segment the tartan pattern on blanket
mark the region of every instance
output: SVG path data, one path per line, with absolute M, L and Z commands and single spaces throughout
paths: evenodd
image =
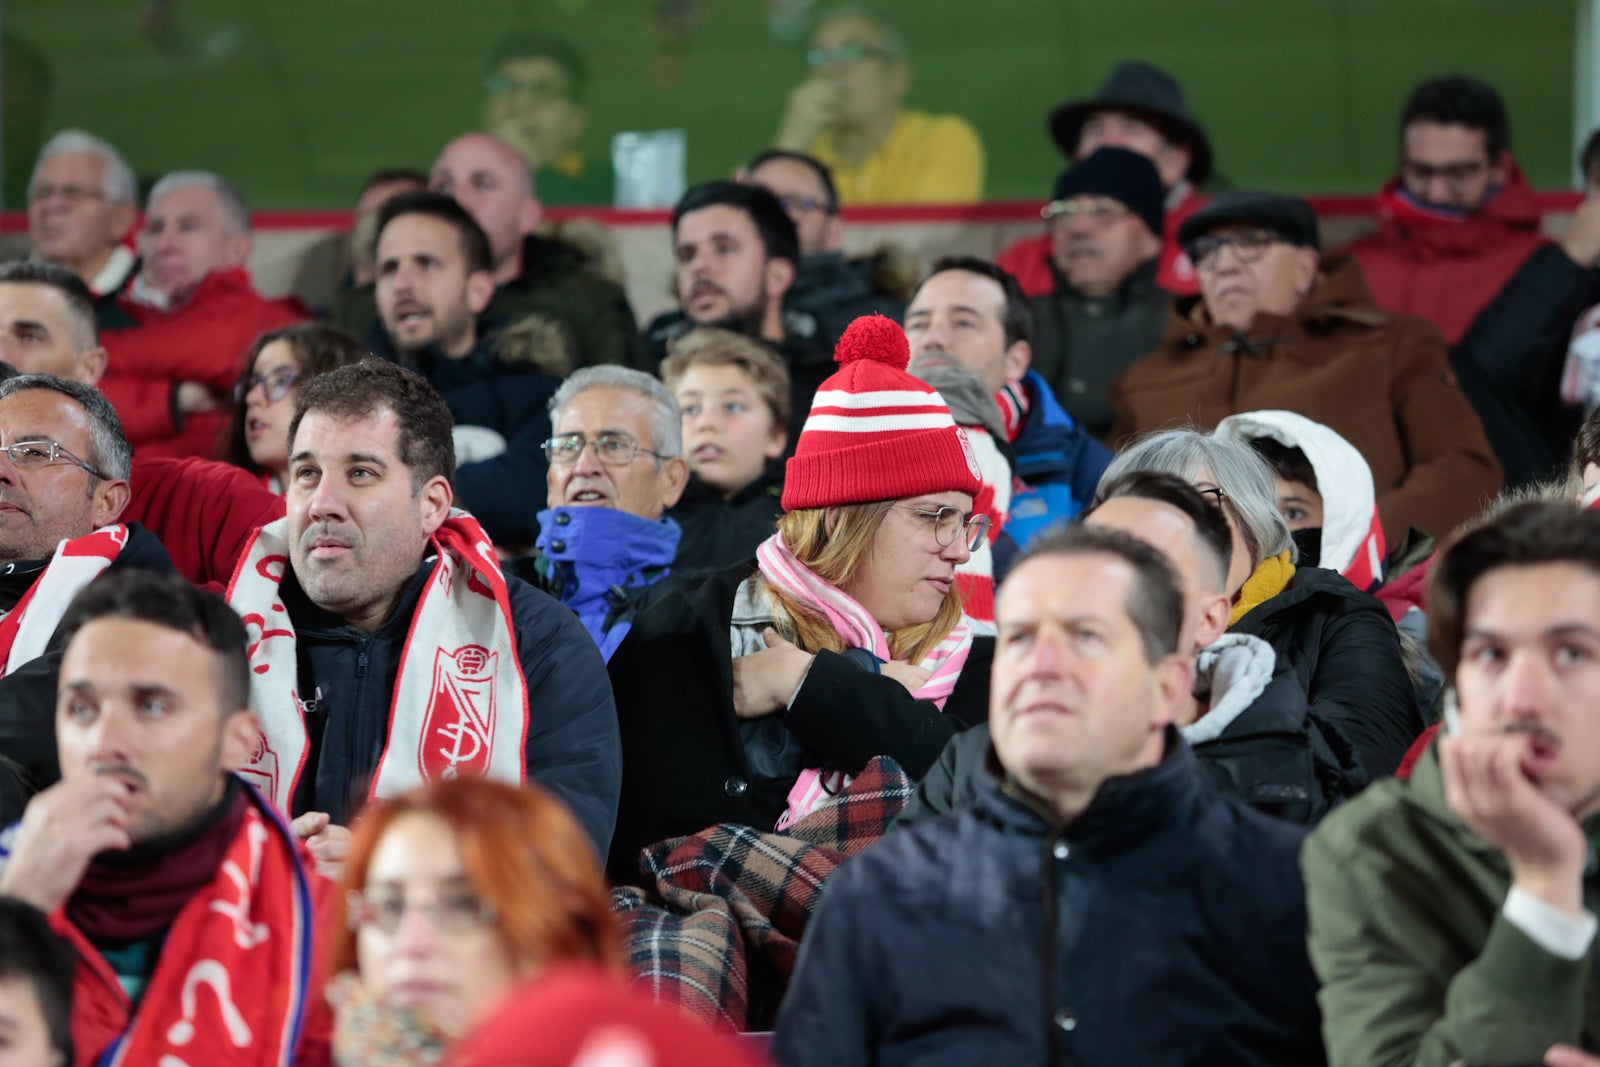
M 665 840 L 642 851 L 639 866 L 653 890 L 618 887 L 611 898 L 628 945 L 636 983 L 655 997 L 715 1025 L 737 1031 L 770 1026 L 770 1017 L 752 1018 L 751 959 L 786 981 L 793 969 L 800 937 L 818 903 L 825 880 L 840 863 L 880 839 L 914 792 L 914 784 L 894 760 L 878 756 L 835 798 L 782 833 L 723 823 L 687 837 Z

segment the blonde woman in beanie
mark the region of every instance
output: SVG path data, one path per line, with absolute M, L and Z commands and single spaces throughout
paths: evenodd
M 769 830 L 785 828 L 823 803 L 876 755 L 892 756 L 914 778 L 927 772 L 950 736 L 986 718 L 993 630 L 965 616 L 953 576 L 987 532 L 988 516 L 971 514 L 981 477 L 971 448 L 937 391 L 905 372 L 910 350 L 900 326 L 880 315 L 856 320 L 841 338 L 835 357 L 841 368 L 818 389 L 785 476 L 782 517 L 751 563 L 678 586 L 641 615 L 610 663 L 627 768 L 609 866 L 614 881 L 636 882 L 641 848 L 727 821 Z

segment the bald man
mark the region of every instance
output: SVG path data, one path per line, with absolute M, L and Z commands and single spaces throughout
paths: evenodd
M 527 164 L 503 141 L 488 134 L 468 133 L 449 141 L 430 169 L 429 188 L 456 198 L 489 239 L 495 292 L 477 323 L 479 336 L 490 336 L 536 313 L 558 325 L 568 348 L 564 354 L 572 369 L 608 362 L 643 368 L 644 354 L 633 313 L 621 288 L 594 271 L 584 253 L 568 243 L 535 235 L 544 213 Z M 372 284 L 351 288 L 335 302 L 329 317 L 378 353 L 393 355 L 378 317 Z

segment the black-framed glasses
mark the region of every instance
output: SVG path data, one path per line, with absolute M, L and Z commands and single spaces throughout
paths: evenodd
M 542 448 L 549 462 L 560 465 L 569 465 L 577 462 L 585 449 L 592 444 L 597 457 L 602 464 L 610 466 L 625 466 L 632 463 L 640 452 L 662 461 L 673 457 L 643 447 L 629 435 L 621 433 L 603 433 L 591 441 L 581 432 L 557 435 L 543 442 Z
M 812 197 L 778 196 L 778 201 L 785 211 L 791 215 L 804 214 L 816 211 L 821 211 L 830 215 L 837 213 L 837 207 L 829 202 Z
M 498 918 L 496 909 L 468 887 L 445 887 L 432 900 L 410 901 L 400 892 L 382 891 L 369 894 L 353 889 L 346 894 L 347 923 L 350 930 L 357 931 L 364 927 L 372 927 L 387 935 L 395 935 L 407 909 L 417 910 L 434 930 L 446 935 L 461 935 L 492 926 Z
M 808 65 L 814 69 L 833 63 L 853 63 L 869 58 L 891 58 L 893 54 L 888 49 L 859 42 L 848 42 L 829 48 L 811 48 L 806 54 Z
M 1070 219 L 1080 217 L 1084 218 L 1096 227 L 1104 227 L 1131 214 L 1131 210 L 1121 203 L 1108 198 L 1075 198 L 1077 199 L 1052 201 L 1041 208 L 1041 217 L 1047 220 L 1063 217 Z
M 1485 160 L 1468 160 L 1439 165 L 1434 165 L 1410 159 L 1403 159 L 1401 165 L 1402 176 L 1406 185 L 1414 187 L 1424 186 L 1436 178 L 1442 179 L 1453 191 L 1460 192 L 1464 186 L 1478 178 L 1490 165 Z
M 57 442 L 47 440 L 20 441 L 9 446 L 0 447 L 0 452 L 5 453 L 15 467 L 26 469 L 36 469 L 51 465 L 59 461 L 64 461 L 80 467 L 98 479 L 109 480 L 109 476 L 77 456 Z
M 291 392 L 301 376 L 300 369 L 293 367 L 281 367 L 265 375 L 247 374 L 237 380 L 233 389 L 233 397 L 236 404 L 244 404 L 247 396 L 258 385 L 262 387 L 266 401 L 270 403 L 283 399 Z
M 1218 257 L 1224 248 L 1231 248 L 1241 263 L 1252 263 L 1261 259 L 1269 247 L 1283 240 L 1276 232 L 1263 229 L 1245 229 L 1223 234 L 1201 236 L 1190 242 L 1184 250 L 1197 270 L 1215 270 Z
M 991 517 L 986 514 L 967 514 L 952 506 L 943 506 L 934 510 L 908 505 L 894 504 L 893 507 L 911 514 L 931 525 L 938 543 L 941 547 L 950 547 L 965 532 L 964 543 L 969 551 L 976 552 L 983 544 L 991 524 Z
M 1204 496 L 1211 497 L 1216 507 L 1221 510 L 1223 501 L 1227 498 L 1225 491 L 1220 487 L 1215 486 L 1203 488 L 1196 486 L 1196 491 Z

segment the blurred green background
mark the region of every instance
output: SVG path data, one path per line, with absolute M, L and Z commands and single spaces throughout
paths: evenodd
M 789 90 L 805 76 L 803 52 L 814 19 L 834 6 L 793 0 L 4 0 L 4 201 L 19 207 L 37 144 L 56 129 L 79 125 L 115 142 L 144 177 L 182 166 L 213 168 L 237 180 L 260 208 L 344 208 L 372 169 L 400 165 L 425 167 L 450 136 L 480 125 L 486 57 L 505 30 L 526 26 L 568 38 L 591 64 L 586 152 L 605 156 L 614 131 L 680 127 L 687 131 L 689 181 L 724 175 L 767 143 Z M 1167 67 L 1186 85 L 1193 110 L 1209 128 L 1222 181 L 1310 193 L 1371 191 L 1393 165 L 1397 111 L 1410 84 L 1429 75 L 1464 71 L 1496 83 L 1509 102 L 1516 151 L 1536 186 L 1566 187 L 1571 181 L 1575 0 L 889 0 L 869 6 L 905 33 L 914 75 L 908 106 L 967 116 L 987 142 L 989 199 L 1040 198 L 1063 163 L 1045 134 L 1045 115 L 1058 102 L 1089 94 L 1120 57 L 1139 57 Z

